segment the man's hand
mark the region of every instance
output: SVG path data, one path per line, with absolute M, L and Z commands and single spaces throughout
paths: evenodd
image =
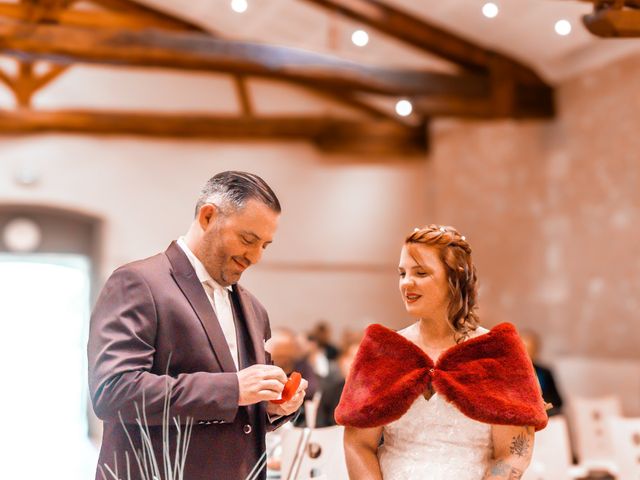
M 303 402 L 308 384 L 307 380 L 303 379 L 302 380 L 294 396 L 288 401 L 281 404 L 267 403 L 267 414 L 275 416 L 275 415 L 286 416 L 291 414 L 299 409 Z
M 262 401 L 275 400 L 279 398 L 287 380 L 287 376 L 281 368 L 270 365 L 257 364 L 241 370 L 237 374 L 239 385 L 239 406 L 243 406 L 255 404 Z

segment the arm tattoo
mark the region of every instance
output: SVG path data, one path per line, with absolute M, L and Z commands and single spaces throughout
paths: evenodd
M 484 478 L 487 479 L 496 477 L 503 480 L 521 480 L 522 476 L 524 472 L 512 466 L 501 460 L 497 460 L 491 467 L 490 471 L 486 474 Z
M 499 460 L 494 464 L 492 465 L 491 470 L 491 474 L 492 476 L 501 475 L 506 475 L 509 471 L 510 466 L 504 462 L 500 460 Z
M 522 433 L 517 436 L 512 438 L 510 449 L 510 453 L 516 455 L 520 457 L 526 456 L 529 452 L 530 447 L 529 440 L 525 434 Z
M 524 472 L 520 470 L 512 467 L 509 475 L 508 480 L 520 480 L 522 477 L 523 473 Z

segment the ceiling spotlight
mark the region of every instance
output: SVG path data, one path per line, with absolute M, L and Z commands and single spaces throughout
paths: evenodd
M 411 102 L 405 99 L 401 100 L 399 100 L 396 104 L 395 109 L 397 114 L 401 116 L 405 117 L 411 114 L 413 108 Z
M 499 10 L 498 6 L 494 3 L 490 2 L 483 4 L 482 11 L 483 15 L 488 18 L 494 18 L 498 15 L 499 11 Z
M 242 13 L 246 11 L 248 7 L 248 4 L 246 0 L 232 0 L 231 3 L 231 7 L 234 11 L 238 13 Z
M 558 35 L 565 36 L 570 34 L 572 29 L 571 23 L 567 20 L 563 19 L 559 20 L 555 23 L 555 30 Z
M 369 37 L 367 33 L 363 30 L 357 30 L 355 31 L 354 31 L 351 37 L 352 42 L 357 46 L 362 47 L 368 44 L 369 40 Z

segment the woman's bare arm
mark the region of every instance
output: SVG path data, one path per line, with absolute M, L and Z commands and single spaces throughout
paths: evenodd
M 344 435 L 344 445 L 347 468 L 350 480 L 382 480 L 382 476 L 379 465 L 377 455 L 377 450 L 382 434 L 382 427 L 372 428 L 362 428 L 346 427 Z
M 493 459 L 483 479 L 486 480 L 520 480 L 529 465 L 533 451 L 534 439 L 534 427 L 519 427 L 500 425 L 492 425 L 493 452 Z

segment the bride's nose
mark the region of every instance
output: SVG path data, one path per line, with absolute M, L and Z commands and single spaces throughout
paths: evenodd
M 400 287 L 403 288 L 408 287 L 414 285 L 414 281 L 412 277 L 408 275 L 405 275 L 404 277 L 400 279 Z

